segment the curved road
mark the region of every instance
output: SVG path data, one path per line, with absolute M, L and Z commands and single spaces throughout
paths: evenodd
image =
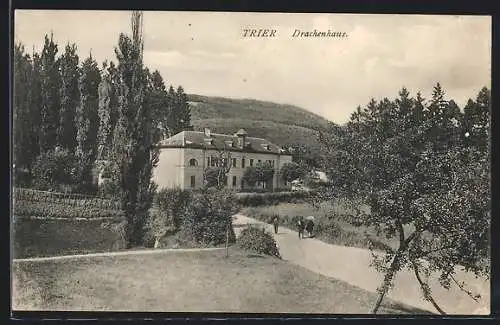
M 370 266 L 372 256 L 370 250 L 328 244 L 316 239 L 307 238 L 300 241 L 297 232 L 280 226 L 278 234 L 274 235 L 272 226 L 242 215 L 238 214 L 233 217 L 233 224 L 237 236 L 247 224 L 254 224 L 266 227 L 276 238 L 283 259 L 323 275 L 335 278 L 369 291 L 375 292 L 382 280 L 382 275 Z M 477 279 L 472 275 L 458 270 L 455 278 L 459 281 L 465 281 L 472 293 L 479 293 L 482 297 L 478 304 L 457 287 L 453 286 L 448 290 L 441 287 L 435 275 L 431 278 L 430 285 L 434 299 L 447 314 L 478 315 L 490 315 L 490 282 L 482 279 Z M 403 270 L 396 275 L 394 287 L 387 296 L 394 300 L 422 309 L 437 313 L 433 306 L 428 302 L 422 299 L 420 288 L 413 273 L 407 270 Z

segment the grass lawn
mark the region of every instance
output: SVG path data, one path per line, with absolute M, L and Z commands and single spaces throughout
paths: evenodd
M 164 252 L 156 254 L 85 258 L 64 260 L 16 262 L 13 266 L 13 310 L 119 311 L 170 312 L 222 312 L 269 313 L 369 313 L 377 295 L 339 281 L 323 276 L 275 258 L 253 256 L 234 247 L 230 249 L 230 258 L 224 258 L 224 251 L 174 252 Z M 381 309 L 381 313 L 423 313 L 417 310 L 387 300 Z
M 73 220 L 68 218 L 67 220 L 45 220 L 15 217 L 13 228 L 13 259 L 23 258 L 61 255 L 80 254 L 98 252 L 115 251 L 120 249 L 124 246 L 121 236 L 108 225 L 110 221 L 102 220 Z

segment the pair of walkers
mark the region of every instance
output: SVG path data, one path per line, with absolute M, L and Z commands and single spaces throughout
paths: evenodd
M 300 217 L 297 224 L 298 230 L 299 239 L 303 239 L 304 237 L 304 232 L 308 232 L 308 238 L 313 237 L 314 221 L 313 223 L 314 218 L 310 215 L 305 221 L 303 217 Z M 278 234 L 279 221 L 279 217 L 278 216 L 274 216 L 272 220 L 272 223 L 274 227 L 274 230 L 275 234 Z
M 303 239 L 304 237 L 304 232 L 307 232 L 309 238 L 313 237 L 314 221 L 313 223 L 314 218 L 311 216 L 306 219 L 305 221 L 301 216 L 297 224 L 298 229 L 298 233 L 299 239 Z

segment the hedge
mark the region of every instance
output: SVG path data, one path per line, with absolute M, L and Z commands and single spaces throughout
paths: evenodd
M 88 219 L 97 218 L 122 218 L 123 214 L 121 210 L 113 209 L 104 209 L 101 207 L 90 205 L 69 205 L 65 203 L 49 202 L 15 201 L 13 212 L 15 216 L 47 218 L 90 218 Z
M 243 206 L 250 207 L 255 206 L 276 205 L 280 203 L 297 203 L 302 202 L 313 195 L 314 195 L 314 192 L 298 191 L 294 192 L 282 192 L 260 193 L 238 193 L 238 203 Z

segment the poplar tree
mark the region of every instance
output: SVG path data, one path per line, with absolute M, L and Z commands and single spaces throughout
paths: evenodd
M 18 181 L 23 182 L 22 176 L 26 176 L 30 169 L 33 160 L 30 135 L 31 131 L 31 98 L 30 83 L 32 72 L 31 58 L 25 53 L 24 46 L 20 44 L 16 44 L 14 48 L 14 53 L 13 72 L 14 76 L 13 91 L 13 133 L 14 151 L 13 162 L 15 166 L 15 176 L 19 177 Z
M 40 142 L 40 148 L 42 152 L 52 149 L 57 145 L 59 124 L 60 94 L 60 89 L 61 81 L 59 67 L 59 61 L 56 57 L 59 48 L 53 39 L 52 33 L 50 38 L 45 34 L 45 41 L 41 56 L 41 109 Z
M 62 148 L 67 149 L 71 152 L 74 152 L 76 145 L 76 136 L 77 132 L 75 122 L 76 107 L 78 106 L 80 98 L 79 85 L 79 58 L 76 52 L 77 49 L 75 44 L 67 44 L 64 52 L 60 59 L 61 79 L 62 77 L 60 94 L 61 96 L 60 116 L 58 134 L 58 142 Z
M 98 91 L 99 95 L 99 119 L 98 142 L 98 154 L 97 159 L 105 161 L 109 159 L 109 154 L 112 149 L 113 143 L 113 135 L 117 120 L 117 109 L 118 101 L 117 94 L 118 76 L 115 64 L 112 62 L 104 62 L 103 67 L 103 73 L 101 81 Z
M 177 119 L 178 128 L 179 132 L 186 130 L 192 130 L 191 119 L 191 115 L 190 108 L 187 95 L 184 91 L 183 86 L 178 86 L 176 93 L 176 103 L 175 101 L 176 106 L 175 108 L 178 113 L 177 115 L 178 121 Z
M 79 169 L 78 174 L 82 190 L 86 191 L 90 191 L 93 181 L 93 169 L 97 153 L 97 134 L 99 125 L 98 108 L 98 87 L 101 79 L 100 72 L 97 62 L 90 55 L 83 63 L 81 69 L 81 76 L 79 82 L 80 102 L 77 108 L 76 116 L 77 136 L 76 156 L 79 162 Z
M 132 12 L 132 39 L 124 34 L 120 34 L 117 47 L 115 51 L 117 57 L 118 83 L 117 87 L 118 103 L 117 107 L 118 117 L 113 138 L 113 151 L 111 155 L 112 169 L 112 181 L 119 183 L 121 208 L 124 212 L 127 222 L 125 233 L 128 248 L 142 244 L 142 235 L 144 222 L 151 204 L 154 185 L 151 181 L 153 164 L 156 157 L 151 153 L 152 145 L 151 127 L 152 123 L 152 114 L 144 99 L 147 85 L 147 74 L 143 67 L 142 12 Z

